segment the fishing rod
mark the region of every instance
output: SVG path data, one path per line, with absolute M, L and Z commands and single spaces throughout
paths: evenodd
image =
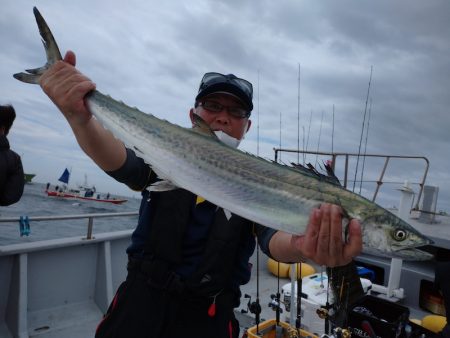
M 267 305 L 274 310 L 276 314 L 275 318 L 277 326 L 277 328 L 280 327 L 280 314 L 282 313 L 281 304 L 280 283 L 280 263 L 281 262 L 277 261 L 277 291 L 276 295 L 273 294 L 269 297 L 271 297 L 271 302 Z
M 297 286 L 297 296 L 296 321 L 295 326 L 299 334 L 300 334 L 301 324 L 301 300 L 303 291 L 302 276 L 301 272 L 302 264 L 301 262 L 300 262 L 296 264 L 296 268 Z
M 281 148 L 282 131 L 282 114 L 280 111 L 279 128 L 279 147 Z M 280 155 L 280 158 L 279 159 L 281 164 L 281 153 Z
M 334 153 L 334 135 L 335 119 L 335 106 L 333 103 L 332 114 L 332 137 L 331 142 L 332 140 L 331 148 L 331 152 Z
M 259 140 L 260 122 L 260 106 L 259 93 L 260 75 L 260 71 L 258 68 L 257 86 L 257 156 L 259 156 Z
M 300 150 L 300 62 L 298 65 L 298 89 L 297 116 L 297 150 L 299 151 L 297 154 L 297 163 L 301 163 L 299 162 Z
M 251 310 L 255 315 L 255 321 L 257 329 L 257 333 L 259 334 L 259 330 L 260 318 L 261 308 L 259 298 L 259 242 L 257 236 L 256 239 L 256 244 L 257 250 L 256 255 L 257 275 L 257 284 L 256 299 L 254 303 L 253 302 Z
M 303 155 L 305 159 L 306 153 L 304 153 L 308 151 L 308 150 L 310 134 L 312 120 L 312 116 L 313 112 L 311 109 L 310 116 L 308 129 L 308 133 L 307 136 L 305 152 L 303 152 Z M 303 164 L 305 164 L 304 162 Z
M 365 166 L 366 155 L 367 151 L 368 135 L 369 131 L 371 114 L 372 106 L 372 98 L 370 98 L 369 112 L 368 117 L 366 132 L 365 145 L 363 160 L 362 168 L 361 173 L 361 180 L 360 185 L 359 194 L 361 194 L 362 187 L 363 177 Z
M 318 141 L 316 155 L 315 167 L 317 167 L 318 160 L 318 156 L 320 144 L 322 128 L 324 113 L 324 111 L 322 111 L 321 117 L 321 121 L 320 125 Z
M 360 139 L 356 165 L 354 182 L 352 191 L 354 192 L 355 190 L 355 184 L 357 176 L 358 171 L 359 161 L 361 151 L 361 147 L 364 129 L 366 116 L 368 101 L 370 90 L 372 78 L 373 68 L 373 66 L 371 66 L 371 70 L 370 75 L 368 87 L 366 98 L 365 107 L 364 113 L 362 126 Z
M 303 134 L 302 142 L 303 148 L 304 150 L 305 148 L 305 128 L 306 127 L 302 126 Z M 302 164 L 305 165 L 306 159 L 306 155 L 303 151 L 303 160 Z
M 256 332 L 259 334 L 260 315 L 262 310 L 261 307 L 259 297 L 259 246 L 258 239 L 255 235 L 256 245 L 256 282 L 257 286 L 256 289 L 256 300 L 252 302 L 251 300 L 251 296 L 249 294 L 245 294 L 244 297 L 249 299 L 247 305 L 247 309 L 241 309 L 241 313 L 247 313 L 249 312 L 255 315 Z

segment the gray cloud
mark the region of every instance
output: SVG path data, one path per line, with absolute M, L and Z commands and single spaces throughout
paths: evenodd
M 333 142 L 335 151 L 354 152 L 358 150 L 370 71 L 373 65 L 373 76 L 370 94 L 372 105 L 367 152 L 372 153 L 426 156 L 431 162 L 428 183 L 440 186 L 439 208 L 450 211 L 450 188 L 448 150 L 450 66 L 449 22 L 450 4 L 444 0 L 429 2 L 414 0 L 364 2 L 355 0 L 333 1 L 197 1 L 187 6 L 182 0 L 159 3 L 133 0 L 129 2 L 109 1 L 58 3 L 45 0 L 39 2 L 39 8 L 49 24 L 63 53 L 70 48 L 77 53 L 78 67 L 96 82 L 99 90 L 140 109 L 184 126 L 189 126 L 187 113 L 192 104 L 202 74 L 207 71 L 232 72 L 253 82 L 255 90 L 254 125 L 243 144 L 244 150 L 273 159 L 273 148 L 279 145 L 280 112 L 282 116 L 282 146 L 297 148 L 297 99 L 298 65 L 301 64 L 300 138 L 306 140 L 311 110 L 313 115 L 309 140 L 309 150 L 316 150 L 321 127 L 320 151 L 330 151 L 332 139 L 332 107 L 335 106 L 335 127 Z M 101 190 L 131 194 L 99 170 L 79 149 L 64 119 L 39 88 L 22 84 L 12 78 L 12 73 L 44 64 L 44 55 L 32 13 L 31 4 L 24 0 L 3 3 L 0 21 L 0 35 L 3 47 L 0 51 L 0 87 L 3 95 L 1 101 L 14 104 L 19 115 L 11 135 L 11 143 L 19 153 L 23 153 L 26 170 L 36 172 L 38 181 L 54 181 L 65 166 L 72 166 L 79 182 L 86 172 Z M 423 164 L 402 161 L 392 166 L 389 180 L 395 182 L 384 185 L 395 187 L 406 178 L 416 181 Z M 366 161 L 365 171 L 375 177 L 381 165 L 375 161 Z M 395 204 L 394 193 L 380 194 L 387 204 Z M 370 194 L 371 183 L 364 187 L 363 193 Z M 259 148 L 256 124 L 259 116 Z M 290 156 L 282 155 L 288 163 Z

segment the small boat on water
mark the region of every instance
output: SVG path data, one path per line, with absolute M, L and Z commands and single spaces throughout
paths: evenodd
M 80 191 L 71 190 L 67 192 L 63 191 L 47 190 L 47 196 L 51 197 L 67 199 L 74 199 L 88 201 L 102 202 L 106 203 L 117 204 L 122 204 L 128 201 L 125 199 L 120 199 L 112 197 L 112 198 L 107 194 L 104 198 L 99 194 L 97 194 L 90 196 L 91 191 L 88 190 Z
M 85 175 L 85 183 L 82 185 L 80 185 L 76 188 L 68 188 L 68 185 L 70 177 L 70 171 L 66 168 L 58 180 L 64 184 L 61 187 L 57 185 L 55 186 L 54 190 L 50 190 L 50 183 L 47 184 L 46 193 L 48 197 L 66 199 L 75 199 L 85 201 L 90 201 L 108 203 L 114 204 L 118 205 L 127 202 L 127 199 L 116 198 L 111 196 L 109 193 L 105 194 L 101 194 L 97 192 L 95 186 L 89 186 L 87 183 L 87 178 Z

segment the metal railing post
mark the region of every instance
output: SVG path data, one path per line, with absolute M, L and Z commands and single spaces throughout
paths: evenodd
M 86 239 L 88 240 L 92 239 L 93 227 L 93 217 L 89 217 L 88 220 L 87 234 Z
M 417 200 L 414 209 L 419 211 L 419 205 L 423 192 L 429 168 L 429 161 L 426 157 L 422 156 L 389 155 L 377 154 L 364 154 L 365 157 L 376 158 L 385 158 L 385 162 L 380 176 L 376 183 L 377 184 L 372 201 L 375 201 L 382 184 L 387 167 L 391 159 L 406 159 L 425 160 L 425 170 L 421 182 L 418 183 L 420 188 L 419 189 Z M 344 170 L 343 187 L 346 188 L 348 184 L 349 158 L 359 156 L 359 155 L 354 153 L 332 152 L 325 152 L 301 150 L 296 149 L 274 148 L 276 163 L 278 159 L 278 153 L 284 152 L 291 153 L 298 153 L 315 155 L 332 156 L 332 166 L 334 171 L 338 156 L 344 156 Z

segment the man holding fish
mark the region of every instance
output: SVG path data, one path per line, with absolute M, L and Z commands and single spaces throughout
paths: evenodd
M 142 193 L 139 221 L 128 250 L 128 277 L 120 286 L 103 320 L 98 326 L 96 337 L 238 337 L 238 325 L 232 310 L 239 305 L 240 287 L 251 279 L 249 260 L 257 242 L 264 252 L 278 261 L 297 262 L 306 259 L 331 267 L 345 265 L 364 248 L 364 253 L 413 260 L 429 260 L 434 256 L 421 248 L 434 243 L 400 218 L 364 197 L 310 174 L 255 157 L 235 149 L 251 126 L 250 115 L 253 108 L 251 83 L 232 74 L 206 73 L 202 79 L 194 104 L 188 113 L 194 128 L 184 128 L 140 111 L 97 91 L 94 83 L 75 68 L 75 53 L 68 51 L 63 59 L 51 31 L 35 6 L 34 12 L 47 56 L 47 63 L 41 67 L 14 74 L 15 78 L 26 83 L 39 84 L 67 119 L 81 148 L 106 172 L 117 180 Z M 344 240 L 342 225 L 343 215 L 350 220 Z
M 233 308 L 239 305 L 239 286 L 248 282 L 250 278 L 249 259 L 255 249 L 255 234 L 262 250 L 274 259 L 284 262 L 297 262 L 309 259 L 319 265 L 336 266 L 348 264 L 362 249 L 361 225 L 355 220 L 350 221 L 348 241 L 342 239 L 342 209 L 338 206 L 325 203 L 311 211 L 309 222 L 304 235 L 293 235 L 259 225 L 231 213 L 183 189 L 168 190 L 151 187 L 155 183 L 161 181 L 148 165 L 93 117 L 85 102 L 85 96 L 95 89 L 95 84 L 75 68 L 75 54 L 69 50 L 62 61 L 57 62 L 41 76 L 40 85 L 67 119 L 82 149 L 107 173 L 143 195 L 138 225 L 132 237 L 132 243 L 127 250 L 129 257 L 127 280 L 121 285 L 104 319 L 98 326 L 96 337 L 237 337 L 239 328 L 233 314 Z M 193 106 L 188 113 L 194 128 L 204 128 L 204 123 L 224 142 L 235 148 L 251 127 L 250 115 L 253 107 L 252 84 L 231 74 L 205 73 Z

